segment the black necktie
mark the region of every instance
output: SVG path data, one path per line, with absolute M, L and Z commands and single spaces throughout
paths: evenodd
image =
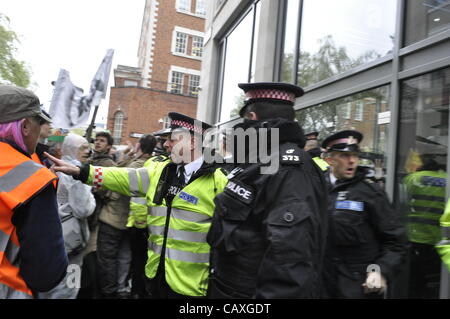
M 178 177 L 177 177 L 179 185 L 182 186 L 184 186 L 186 182 L 185 181 L 185 170 L 184 165 L 180 165 L 178 169 Z

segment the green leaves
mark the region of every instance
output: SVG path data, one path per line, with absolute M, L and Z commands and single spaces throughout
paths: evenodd
M 9 29 L 9 18 L 0 13 L 0 84 L 14 84 L 25 88 L 29 86 L 30 82 L 30 72 L 23 61 L 18 61 L 15 57 L 17 50 L 16 44 L 20 42 L 15 32 Z

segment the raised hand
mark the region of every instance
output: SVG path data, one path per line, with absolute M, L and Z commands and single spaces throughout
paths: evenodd
M 54 163 L 50 168 L 52 171 L 56 172 L 60 172 L 64 173 L 68 175 L 75 176 L 80 174 L 80 169 L 79 167 L 59 159 L 51 155 L 44 151 L 44 155 L 48 158 Z

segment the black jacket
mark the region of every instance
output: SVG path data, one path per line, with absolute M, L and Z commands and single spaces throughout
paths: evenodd
M 401 220 L 401 216 L 391 205 L 384 191 L 376 184 L 367 180 L 365 170 L 359 168 L 354 178 L 338 183 L 334 186 L 330 185 L 329 211 L 330 217 L 330 226 L 329 243 L 327 251 L 327 273 L 333 275 L 327 278 L 328 286 L 331 296 L 345 295 L 335 289 L 345 289 L 349 287 L 339 287 L 336 282 L 338 276 L 344 276 L 355 281 L 360 286 L 365 280 L 368 266 L 372 264 L 380 266 L 381 272 L 387 280 L 392 279 L 399 270 L 404 260 L 407 250 L 407 238 L 404 225 Z
M 263 123 L 250 121 L 244 122 L 244 128 L 253 127 L 259 129 L 262 125 L 268 128 L 279 128 L 281 145 L 275 155 L 280 159 L 278 172 L 271 175 L 260 173 L 261 163 L 239 165 L 231 173 L 234 177 L 229 176 L 230 180 L 223 193 L 219 194 L 215 200 L 216 207 L 211 228 L 207 239 L 212 248 L 211 259 L 211 271 L 208 294 L 210 298 L 319 298 L 321 291 L 321 268 L 327 228 L 326 213 L 327 194 L 326 183 L 322 174 L 309 155 L 302 149 L 304 144 L 303 135 L 298 123 L 279 119 Z

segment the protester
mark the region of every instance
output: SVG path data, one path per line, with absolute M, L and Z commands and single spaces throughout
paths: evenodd
M 80 290 L 78 298 L 83 299 L 95 299 L 100 298 L 97 254 L 98 218 L 101 212 L 107 205 L 112 195 L 110 191 L 94 189 L 92 189 L 96 202 L 96 207 L 94 212 L 88 219 L 89 228 L 91 235 L 84 253 L 83 267 L 81 284 L 82 288 Z M 93 165 L 110 166 L 114 166 L 116 165 L 109 153 L 113 143 L 113 137 L 107 132 L 97 132 L 94 142 L 94 151 L 90 161 Z
M 35 151 L 39 136 L 41 124 L 48 120 L 41 112 L 39 99 L 30 91 L 19 87 L 0 85 L 0 163 L 0 226 L 3 244 L 1 249 L 3 260 L 0 266 L 0 299 L 30 299 L 39 292 L 45 292 L 55 287 L 64 277 L 68 264 L 67 256 L 65 252 L 61 225 L 58 215 L 58 209 L 55 191 L 52 183 L 57 177 L 45 167 L 32 160 L 31 156 Z
M 150 161 L 146 167 L 135 170 L 128 168 L 115 168 L 88 166 L 77 167 L 51 157 L 57 163 L 55 170 L 70 174 L 83 181 L 130 196 L 133 195 L 146 196 L 148 206 L 152 206 L 148 220 L 150 234 L 148 244 L 148 258 L 146 266 L 146 275 L 149 280 L 147 284 L 152 298 L 176 298 L 205 297 L 207 291 L 210 247 L 206 242 L 206 237 L 214 210 L 214 197 L 223 190 L 227 180 L 221 169 L 214 164 L 206 162 L 201 151 L 203 132 L 211 126 L 184 115 L 172 112 L 168 114 L 171 119 L 170 126 L 167 130 L 168 137 L 165 146 L 171 154 L 171 161 Z
M 208 295 L 211 298 L 320 298 L 322 291 L 321 271 L 327 232 L 327 221 L 326 206 L 327 200 L 326 183 L 322 174 L 311 158 L 303 149 L 305 142 L 303 131 L 296 121 L 293 106 L 295 99 L 303 94 L 303 90 L 298 86 L 282 83 L 250 83 L 238 85 L 245 91 L 247 99 L 240 112 L 245 122 L 237 124 L 234 128 L 257 132 L 259 137 L 258 143 L 245 143 L 245 155 L 243 164 L 239 162 L 239 142 L 252 141 L 245 135 L 236 135 L 234 155 L 237 167 L 228 175 L 229 181 L 223 193 L 219 194 L 215 199 L 216 207 L 208 241 L 212 248 L 211 272 Z M 271 150 L 272 165 L 279 164 L 274 170 L 265 173 L 262 169 L 266 165 L 261 155 L 263 148 Z M 260 144 L 259 141 L 269 141 L 278 133 L 275 145 Z M 259 154 L 255 161 L 251 161 L 252 155 Z M 266 138 L 260 136 L 265 132 L 271 135 Z
M 68 269 L 66 277 L 61 281 L 59 285 L 50 291 L 39 295 L 39 299 L 76 299 L 79 289 L 77 285 L 80 278 L 71 279 L 71 276 L 80 274 L 83 260 L 82 250 L 86 247 L 90 235 L 87 221 L 87 217 L 93 213 L 95 208 L 95 200 L 90 187 L 72 178 L 71 176 L 58 172 L 59 181 L 57 192 L 57 197 L 59 209 L 59 214 L 62 224 L 65 248 L 69 258 L 70 269 Z M 83 137 L 70 133 L 65 137 L 62 147 L 62 159 L 75 165 L 80 165 L 88 162 L 89 144 Z

